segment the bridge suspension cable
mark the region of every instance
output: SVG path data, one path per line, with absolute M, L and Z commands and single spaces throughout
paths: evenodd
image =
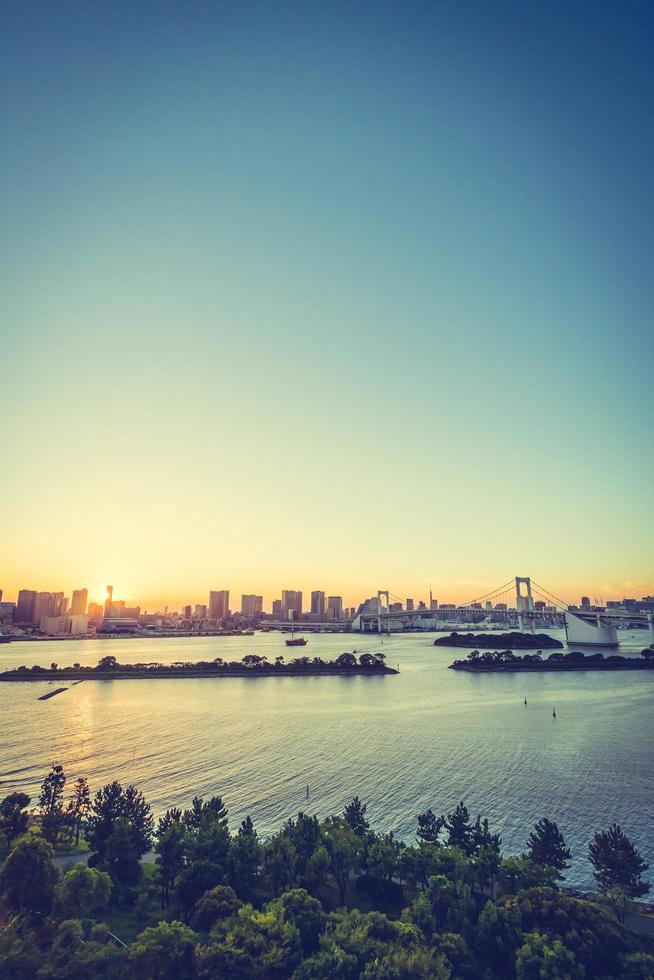
M 494 597 L 497 597 L 498 594 L 502 594 L 510 589 L 514 581 L 512 579 L 488 593 L 479 597 L 472 599 L 465 603 L 457 605 L 457 608 L 465 608 L 470 606 L 474 603 L 480 602 L 484 600 L 489 600 Z
M 541 586 L 532 579 L 531 578 L 532 586 L 535 587 L 540 593 L 544 593 L 543 598 L 549 597 L 550 601 L 554 600 L 556 605 L 560 606 L 566 610 L 570 604 L 566 602 L 559 597 L 548 591 L 548 590 Z

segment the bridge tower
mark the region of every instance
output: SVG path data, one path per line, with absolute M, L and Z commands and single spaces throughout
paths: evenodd
M 388 590 L 379 590 L 377 594 L 378 618 L 378 634 L 383 633 L 382 622 L 382 615 L 385 615 L 386 619 L 386 630 L 387 634 L 390 634 L 390 598 Z M 382 605 L 382 598 L 385 598 L 385 609 Z
M 519 629 L 523 631 L 525 620 L 525 613 L 531 614 L 534 609 L 530 577 L 525 577 L 515 576 L 516 598 L 516 605 L 518 616 Z M 526 595 L 523 595 L 522 590 L 523 584 L 526 588 Z M 531 626 L 533 631 L 533 617 L 530 617 Z

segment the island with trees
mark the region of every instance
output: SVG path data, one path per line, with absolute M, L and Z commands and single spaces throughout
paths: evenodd
M 474 672 L 551 671 L 590 670 L 654 670 L 654 648 L 648 648 L 641 651 L 641 657 L 625 657 L 618 655 L 605 656 L 601 653 L 587 654 L 577 651 L 572 651 L 566 654 L 556 652 L 543 659 L 541 650 L 533 654 L 517 656 L 510 650 L 480 652 L 476 650 L 471 651 L 465 660 L 457 660 L 448 666 L 454 670 Z
M 121 664 L 112 656 L 103 656 L 95 667 L 76 664 L 63 668 L 52 662 L 49 668 L 36 665 L 31 667 L 23 666 L 0 673 L 0 681 L 63 681 L 174 678 L 258 677 L 283 676 L 361 675 L 365 676 L 397 674 L 398 670 L 386 665 L 384 653 L 362 653 L 357 657 L 356 653 L 345 652 L 332 661 L 325 661 L 318 657 L 305 656 L 293 659 L 287 663 L 282 656 L 277 656 L 271 664 L 266 657 L 250 654 L 237 661 L 228 662 L 219 657 L 211 661 L 187 662 L 176 662 L 171 664 L 149 663 Z
M 439 646 L 494 649 L 521 649 L 525 650 L 538 649 L 563 649 L 563 643 L 547 634 L 539 633 L 508 632 L 504 633 L 486 633 L 476 634 L 453 631 L 446 637 L 440 637 L 434 640 L 434 646 Z
M 195 797 L 187 807 L 172 806 L 156 820 L 144 795 L 134 786 L 112 781 L 92 792 L 85 777 L 77 778 L 69 795 L 65 770 L 57 764 L 45 778 L 33 812 L 28 794 L 16 790 L 0 801 L 0 976 L 15 978 L 182 980 L 221 978 L 272 980 L 495 980 L 654 978 L 654 937 L 646 932 L 645 906 L 637 904 L 649 892 L 648 865 L 623 829 L 615 823 L 591 836 L 587 854 L 598 889 L 591 896 L 565 890 L 565 876 L 572 854 L 556 822 L 543 816 L 534 824 L 521 853 L 504 854 L 501 837 L 482 816 L 473 817 L 463 802 L 441 815 L 431 807 L 415 817 L 415 839 L 407 842 L 371 826 L 366 804 L 355 796 L 340 813 L 322 819 L 303 811 L 288 819 L 276 833 L 262 839 L 249 816 L 233 829 L 222 796 Z M 86 861 L 64 871 L 52 859 L 57 852 L 84 844 Z

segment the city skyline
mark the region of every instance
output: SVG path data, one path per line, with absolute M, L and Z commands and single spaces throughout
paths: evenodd
M 331 611 L 355 608 L 378 591 L 373 587 L 351 596 L 337 590 L 329 591 L 312 588 L 294 589 L 272 589 L 266 592 L 227 587 L 219 589 L 206 588 L 200 595 L 177 593 L 175 599 L 148 600 L 124 591 L 121 586 L 106 586 L 96 589 L 84 587 L 57 589 L 22 583 L 13 593 L 0 583 L 0 600 L 17 603 L 21 590 L 51 595 L 56 615 L 65 601 L 69 606 L 63 611 L 74 614 L 81 611 L 79 604 L 104 606 L 107 601 L 107 589 L 112 588 L 113 601 L 140 607 L 141 611 L 160 612 L 166 607 L 171 611 L 182 611 L 186 608 L 206 607 L 207 618 L 223 619 L 228 609 L 232 614 L 242 612 L 244 601 L 249 609 L 271 614 L 274 602 L 279 604 L 283 617 L 300 602 L 302 613 L 315 613 L 327 616 Z M 454 588 L 436 590 L 433 584 L 402 591 L 389 590 L 394 600 L 414 604 L 424 603 L 428 609 L 432 598 L 438 605 L 463 604 L 484 596 L 495 588 L 491 583 L 479 583 L 477 592 L 459 596 Z M 572 606 L 576 605 L 582 598 L 599 605 L 629 598 L 641 599 L 652 595 L 654 590 L 632 582 L 625 582 L 620 590 L 606 584 L 598 590 L 587 589 L 578 593 L 561 595 L 556 589 L 550 595 Z M 513 580 L 501 596 L 510 595 L 514 590 Z

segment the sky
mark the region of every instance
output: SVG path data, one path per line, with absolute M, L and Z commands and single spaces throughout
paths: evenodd
M 264 594 L 266 607 L 282 588 L 323 589 L 352 603 L 383 588 L 397 595 L 467 601 L 518 575 L 529 575 L 565 599 L 654 594 L 653 418 L 654 206 L 654 10 L 650 3 L 366 2 L 26 2 L 2 6 L 0 17 L 0 102 L 2 197 L 0 204 L 0 586 L 9 600 L 22 588 L 104 591 L 150 606 L 206 601 L 209 588 Z

